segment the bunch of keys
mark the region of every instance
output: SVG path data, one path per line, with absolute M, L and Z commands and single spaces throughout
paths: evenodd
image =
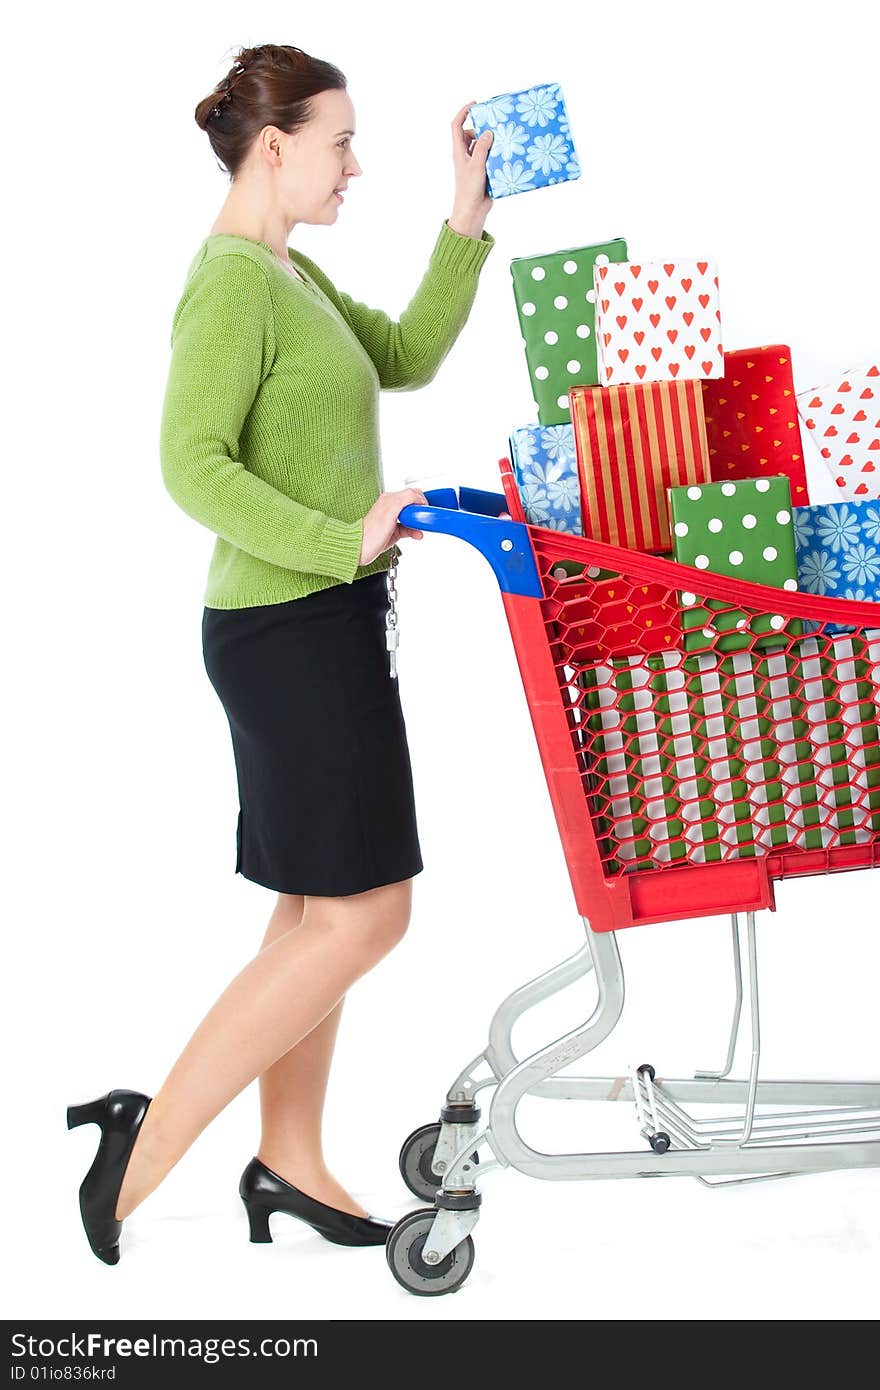
M 396 555 L 392 555 L 392 561 L 386 573 L 386 582 L 389 600 L 389 607 L 386 614 L 386 649 L 389 654 L 389 670 L 390 678 L 397 678 L 397 650 L 399 638 L 398 625 L 396 578 L 398 560 Z

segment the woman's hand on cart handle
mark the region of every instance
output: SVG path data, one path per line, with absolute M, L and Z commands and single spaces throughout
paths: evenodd
M 399 513 L 408 505 L 420 503 L 427 505 L 427 498 L 421 490 L 414 488 L 406 488 L 399 491 L 382 493 L 364 517 L 362 546 L 359 561 L 360 565 L 368 564 L 402 538 L 422 539 L 423 531 L 402 525 L 398 521 Z

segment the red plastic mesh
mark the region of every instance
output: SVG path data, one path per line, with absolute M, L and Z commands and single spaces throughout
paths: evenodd
M 728 580 L 667 561 L 529 526 L 544 595 L 541 604 L 547 639 L 606 878 L 629 872 L 771 854 L 796 857 L 806 851 L 880 842 L 880 605 L 850 605 Z M 685 639 L 683 612 L 698 613 L 698 625 Z M 862 624 L 840 630 L 848 613 Z

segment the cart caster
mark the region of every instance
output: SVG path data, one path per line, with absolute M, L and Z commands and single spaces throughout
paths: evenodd
M 441 1130 L 441 1123 L 434 1122 L 414 1131 L 403 1144 L 399 1157 L 399 1166 L 402 1178 L 411 1192 L 422 1200 L 432 1201 L 441 1184 L 441 1176 L 433 1173 L 431 1166 Z M 479 1162 L 478 1153 L 470 1155 L 474 1164 Z
M 671 1140 L 668 1133 L 661 1131 L 655 1133 L 650 1136 L 650 1144 L 653 1151 L 659 1154 L 664 1154 L 671 1148 Z
M 475 1254 L 473 1238 L 469 1235 L 436 1265 L 427 1264 L 421 1257 L 426 1238 L 436 1217 L 436 1209 L 411 1212 L 396 1223 L 389 1234 L 385 1247 L 387 1262 L 397 1282 L 409 1292 L 421 1296 L 436 1296 L 456 1291 L 465 1281 L 473 1265 Z
M 650 1064 L 641 1064 L 637 1069 L 638 1075 L 647 1074 L 652 1083 L 655 1079 L 655 1075 L 656 1075 L 654 1067 Z

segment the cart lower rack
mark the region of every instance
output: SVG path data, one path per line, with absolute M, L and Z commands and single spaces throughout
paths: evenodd
M 434 1296 L 461 1288 L 474 1260 L 472 1235 L 482 1198 L 476 1179 L 504 1165 L 543 1179 L 690 1175 L 711 1186 L 806 1172 L 880 1165 L 880 1081 L 775 1081 L 761 1078 L 755 911 L 775 907 L 775 884 L 782 879 L 880 864 L 880 605 L 818 598 L 714 576 L 695 568 L 525 523 L 509 459 L 500 460 L 504 494 L 463 488 L 426 493 L 429 505 L 406 506 L 398 519 L 406 526 L 453 535 L 476 547 L 490 563 L 500 589 L 576 903 L 587 940 L 570 958 L 514 992 L 494 1013 L 486 1046 L 449 1086 L 439 1120 L 412 1133 L 401 1148 L 400 1171 L 411 1192 L 432 1205 L 404 1215 L 390 1233 L 385 1252 L 395 1279 L 411 1293 Z M 716 915 L 730 917 L 736 997 L 725 1065 L 682 1080 L 661 1079 L 649 1062 L 615 1078 L 555 1075 L 607 1039 L 620 1018 L 625 993 L 616 931 L 638 925 Z M 525 1095 L 632 1103 L 641 1146 L 623 1153 L 545 1154 L 525 1144 L 516 1126 L 516 1105 Z M 592 970 L 599 997 L 586 1022 L 527 1058 L 516 1057 L 510 1037 L 518 1017 Z M 747 1077 L 731 1077 L 746 996 L 751 1042 Z M 709 1103 L 724 1108 L 712 1121 L 696 1118 L 687 1107 Z M 485 1123 L 475 1096 L 494 1087 Z

